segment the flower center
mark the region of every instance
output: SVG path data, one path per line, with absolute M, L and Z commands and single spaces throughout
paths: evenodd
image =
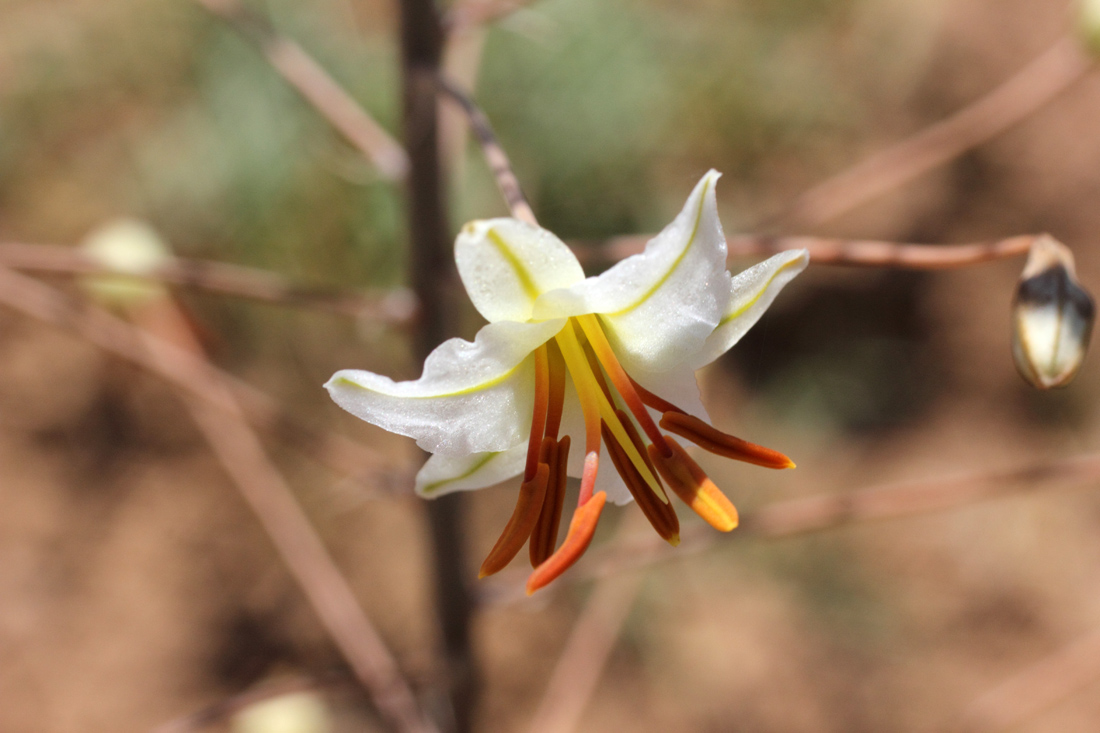
M 771 468 L 789 468 L 795 465 L 783 454 L 727 435 L 647 390 L 633 380 L 619 362 L 597 315 L 584 315 L 570 318 L 554 339 L 535 350 L 535 398 L 527 460 L 517 505 L 507 526 L 481 567 L 481 578 L 505 567 L 528 540 L 533 571 L 526 586 L 529 594 L 551 582 L 577 561 L 590 544 L 606 499 L 605 492 L 594 492 L 601 446 L 606 447 L 613 466 L 658 534 L 672 545 L 679 544 L 679 521 L 663 487 L 661 479 L 694 511 L 721 532 L 735 529 L 739 520 L 735 507 L 677 442 L 661 432 L 662 428 L 717 454 Z M 585 456 L 577 507 L 562 545 L 554 550 L 563 507 L 570 436 L 559 438 L 567 373 L 576 388 L 585 423 Z M 649 407 L 663 414 L 658 427 L 650 414 Z

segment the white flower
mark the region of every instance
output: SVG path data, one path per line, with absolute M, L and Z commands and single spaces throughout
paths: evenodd
M 489 321 L 472 343 L 456 338 L 443 343 L 427 358 L 421 379 L 401 383 L 366 371 L 340 370 L 325 386 L 342 408 L 373 424 L 412 438 L 432 455 L 416 478 L 417 492 L 427 497 L 492 485 L 522 473 L 524 478 L 514 516 L 482 568 L 483 577 L 504 567 L 529 538 L 534 571 L 527 585 L 530 593 L 561 574 L 585 551 L 606 499 L 623 504 L 634 498 L 660 535 L 675 545 L 679 542 L 677 517 L 663 490 L 662 479 L 704 519 L 725 532 L 737 526 L 736 510 L 666 430 L 716 453 L 779 469 L 794 466 L 784 455 L 731 437 L 709 426 L 693 373 L 731 348 L 759 318 L 785 284 L 806 267 L 809 255 L 803 250 L 781 253 L 732 277 L 726 269 L 726 242 L 717 214 L 714 190 L 719 174 L 711 170 L 696 186 L 680 214 L 637 255 L 628 257 L 597 277 L 587 278 L 572 251 L 552 233 L 512 218 L 475 221 L 464 226 L 454 246 L 459 273 L 474 306 Z M 567 473 L 582 478 L 579 502 L 564 543 L 555 551 Z M 601 470 L 610 460 L 617 471 Z

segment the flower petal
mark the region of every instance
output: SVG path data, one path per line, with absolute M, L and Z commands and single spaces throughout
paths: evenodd
M 514 477 L 522 472 L 526 463 L 527 444 L 523 442 L 502 452 L 481 452 L 459 457 L 450 457 L 439 454 L 432 455 L 417 474 L 415 484 L 416 492 L 423 498 L 435 498 L 452 492 L 485 488 Z
M 714 188 L 720 174 L 712 170 L 699 181 L 677 218 L 648 243 L 643 253 L 626 258 L 602 274 L 567 289 L 547 293 L 536 303 L 533 315 L 537 319 L 599 313 L 613 346 L 629 371 L 632 365 L 650 372 L 662 372 L 691 357 L 702 348 L 707 337 L 719 323 L 729 298 L 730 277 L 726 269 L 726 242 L 718 217 Z
M 429 452 L 457 456 L 480 452 L 506 450 L 526 440 L 530 425 L 534 388 L 533 363 L 528 357 L 533 350 L 553 336 L 565 324 L 561 320 L 534 324 L 502 322 L 488 325 L 480 330 L 474 342 L 452 339 L 440 345 L 426 359 L 422 377 L 416 381 L 395 382 L 387 377 L 360 370 L 344 370 L 336 373 L 325 386 L 337 404 L 364 420 L 392 432 L 415 438 L 419 446 Z
M 785 285 L 806 268 L 809 262 L 809 253 L 803 249 L 780 253 L 739 273 L 732 281 L 729 302 L 724 315 L 717 327 L 707 339 L 702 350 L 691 363 L 693 368 L 697 369 L 713 361 L 737 343 L 759 319 Z
M 503 321 L 525 322 L 531 317 L 533 305 L 540 294 L 547 291 L 571 286 L 584 280 L 583 270 L 571 250 L 553 234 L 541 228 L 515 219 L 501 218 L 469 222 L 456 238 L 455 257 L 461 279 L 476 309 L 490 322 Z

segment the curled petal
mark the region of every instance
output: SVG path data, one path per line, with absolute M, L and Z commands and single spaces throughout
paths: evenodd
M 336 373 L 325 386 L 337 404 L 362 419 L 392 432 L 415 438 L 420 447 L 430 452 L 453 456 L 509 449 L 525 440 L 529 431 L 534 387 L 534 371 L 530 353 L 555 334 L 564 324 L 558 321 L 530 324 L 505 322 L 489 324 L 480 330 L 474 342 L 452 339 L 440 345 L 426 359 L 422 377 L 416 381 L 396 382 L 383 376 L 361 370 L 344 370 Z
M 506 451 L 476 453 L 458 457 L 450 457 L 437 454 L 431 456 L 417 474 L 415 484 L 416 493 L 425 498 L 434 498 L 457 491 L 473 490 L 488 487 L 512 478 L 524 470 L 528 445 L 524 442 Z
M 539 227 L 515 219 L 501 218 L 469 222 L 459 233 L 455 246 L 456 263 L 463 283 L 476 309 L 490 322 L 505 321 L 524 322 L 531 318 L 534 303 L 541 293 L 571 286 L 584 280 L 583 270 L 571 250 L 553 234 Z
M 711 170 L 699 181 L 677 218 L 646 245 L 643 253 L 626 258 L 599 276 L 589 279 L 570 288 L 546 293 L 535 303 L 534 318 L 550 318 L 595 313 L 600 315 L 610 340 L 627 371 L 665 372 L 696 354 L 722 318 L 729 300 L 730 278 L 725 265 L 727 249 L 718 215 L 714 191 L 719 174 Z
M 810 257 L 806 250 L 792 250 L 778 254 L 739 273 L 731 282 L 729 300 L 723 316 L 711 335 L 707 338 L 703 348 L 691 365 L 697 369 L 713 361 L 735 345 L 760 318 L 786 284 L 807 267 Z

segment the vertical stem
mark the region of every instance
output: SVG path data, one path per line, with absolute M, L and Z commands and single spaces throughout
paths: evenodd
M 446 219 L 438 134 L 437 86 L 444 36 L 440 15 L 433 0 L 400 0 L 405 144 L 409 158 L 408 201 L 412 283 L 421 308 L 415 348 L 421 358 L 453 332 L 451 321 L 454 310 L 450 297 L 456 277 L 449 245 L 449 231 Z M 446 694 L 455 731 L 462 733 L 470 730 L 477 683 L 470 645 L 471 594 L 465 583 L 466 566 L 462 539 L 463 501 L 460 493 L 427 503 L 434 553 L 436 600 L 444 647 Z

